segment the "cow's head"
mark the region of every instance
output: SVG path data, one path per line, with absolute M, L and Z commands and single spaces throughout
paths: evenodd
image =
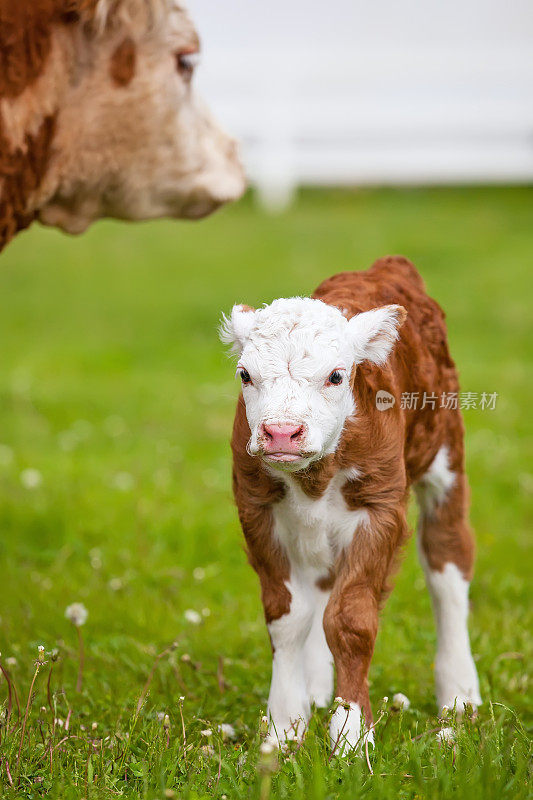
M 250 454 L 260 456 L 272 466 L 292 471 L 304 469 L 312 462 L 335 451 L 347 418 L 355 413 L 355 405 L 350 378 L 356 365 L 366 360 L 382 366 L 388 358 L 406 314 L 402 306 L 388 305 L 358 314 L 349 320 L 336 308 L 314 298 L 277 299 L 270 305 L 256 311 L 245 306 L 234 306 L 229 318 L 224 318 L 221 328 L 221 337 L 238 356 L 237 375 L 242 382 L 243 394 L 251 436 L 248 446 Z
M 160 217 L 199 218 L 241 195 L 245 184 L 235 142 L 224 133 L 196 97 L 193 88 L 193 73 L 200 46 L 197 34 L 184 8 L 174 0 L 2 0 L 0 40 L 8 67 L 2 74 L 4 65 L 0 57 L 0 143 L 18 153 L 27 148 L 32 164 L 38 164 L 39 181 L 32 177 L 28 213 L 37 213 L 43 223 L 60 226 L 70 232 L 80 232 L 100 216 L 136 220 Z M 42 126 L 46 120 L 47 132 L 43 143 Z M 46 154 L 46 169 L 40 163 Z

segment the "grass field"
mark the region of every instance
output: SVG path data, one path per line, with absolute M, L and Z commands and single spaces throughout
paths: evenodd
M 267 217 L 248 199 L 199 224 L 155 223 L 133 226 L 105 222 L 75 240 L 37 226 L 19 237 L 0 257 L 0 652 L 18 690 L 22 718 L 31 699 L 24 732 L 15 703 L 6 729 L 8 683 L 0 681 L 0 794 L 2 798 L 250 798 L 523 798 L 528 796 L 530 700 L 526 671 L 531 654 L 531 531 L 533 520 L 533 314 L 533 189 L 305 192 L 288 213 Z M 255 305 L 281 295 L 310 292 L 321 279 L 339 270 L 367 267 L 376 257 L 393 252 L 411 256 L 447 313 L 451 346 L 466 391 L 499 393 L 495 411 L 466 410 L 468 466 L 479 555 L 472 591 L 471 635 L 485 702 L 477 719 L 458 727 L 455 746 L 438 746 L 432 672 L 435 638 L 427 592 L 411 541 L 383 617 L 371 674 L 371 696 L 377 713 L 384 697 L 401 691 L 411 699 L 411 709 L 399 715 L 386 704 L 369 770 L 366 759 L 328 760 L 326 714 L 316 716 L 303 748 L 273 764 L 258 752 L 270 674 L 270 652 L 255 575 L 246 562 L 230 490 L 229 438 L 237 386 L 216 334 L 218 315 L 239 300 Z M 82 691 L 77 692 L 78 648 L 77 631 L 64 615 L 67 604 L 82 601 L 90 614 L 82 630 L 85 648 Z M 216 727 L 223 722 L 235 726 L 236 740 L 223 740 Z M 34 667 L 38 645 L 44 645 L 46 664 Z M 189 622 L 187 610 L 198 612 L 202 623 Z M 177 647 L 155 660 L 174 641 Z

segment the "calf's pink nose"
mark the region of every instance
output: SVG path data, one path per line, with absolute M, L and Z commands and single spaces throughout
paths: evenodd
M 300 442 L 304 429 L 304 425 L 278 424 L 262 424 L 262 431 L 264 442 L 264 448 L 266 453 L 298 453 L 300 448 Z

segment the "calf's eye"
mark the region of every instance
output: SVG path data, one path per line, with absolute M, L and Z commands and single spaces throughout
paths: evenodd
M 243 368 L 240 371 L 240 376 L 243 384 L 251 384 L 251 378 L 247 370 Z
M 185 82 L 190 82 L 194 72 L 194 70 L 198 63 L 199 55 L 197 51 L 185 51 L 176 53 L 176 67 L 178 72 Z
M 328 385 L 339 385 L 343 382 L 343 377 L 340 371 L 334 370 L 329 376 L 327 382 Z

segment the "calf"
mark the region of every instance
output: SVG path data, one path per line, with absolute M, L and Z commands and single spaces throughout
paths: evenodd
M 311 298 L 279 299 L 257 311 L 239 304 L 222 324 L 221 337 L 239 357 L 237 371 L 242 383 L 232 438 L 234 493 L 251 563 L 259 576 L 266 621 L 273 650 L 272 678 L 268 706 L 271 734 L 281 741 L 303 736 L 312 704 L 327 706 L 333 694 L 333 663 L 336 671 L 336 695 L 343 699 L 331 718 L 330 737 L 337 753 L 357 748 L 365 735 L 372 739 L 372 717 L 367 678 L 378 627 L 378 616 L 398 554 L 408 535 L 406 516 L 409 487 L 414 485 L 420 509 L 418 536 L 420 557 L 434 605 L 438 640 L 435 673 L 438 705 L 458 708 L 481 703 L 467 627 L 469 581 L 472 576 L 474 545 L 468 522 L 468 495 L 464 464 L 463 423 L 457 405 L 458 377 L 447 346 L 444 313 L 428 295 L 414 265 L 399 256 L 378 260 L 367 272 L 344 272 L 323 282 Z M 418 396 L 417 408 L 402 407 L 404 392 Z

